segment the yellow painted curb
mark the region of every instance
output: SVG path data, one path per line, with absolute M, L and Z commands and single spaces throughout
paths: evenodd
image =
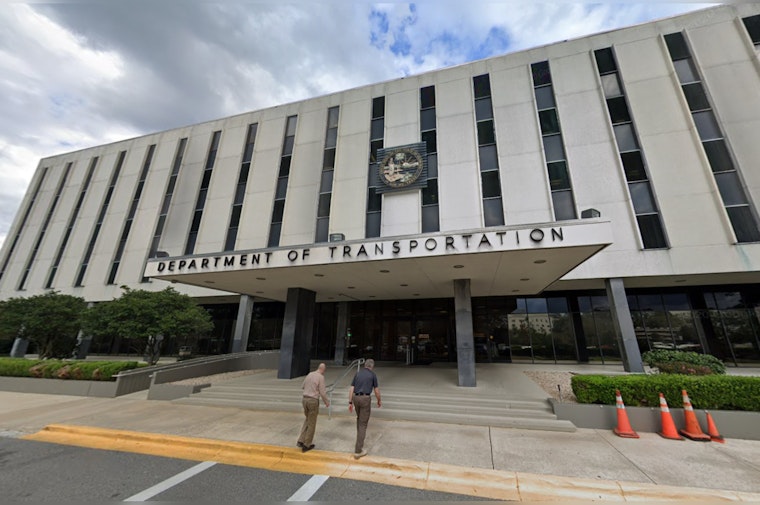
M 322 475 L 432 491 L 452 493 L 504 501 L 542 501 L 559 500 L 608 501 L 683 501 L 696 499 L 730 501 L 760 501 L 760 494 L 702 488 L 698 489 L 633 482 L 624 482 L 522 473 L 371 456 L 355 460 L 352 454 L 313 450 L 305 454 L 300 449 L 260 444 L 187 437 L 82 426 L 53 424 L 34 434 L 22 437 L 22 439 L 98 449 L 137 453 L 197 461 L 214 461 L 219 463 L 310 475 Z

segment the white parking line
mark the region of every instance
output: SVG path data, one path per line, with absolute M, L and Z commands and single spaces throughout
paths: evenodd
M 147 489 L 124 500 L 126 502 L 140 502 L 148 500 L 153 497 L 190 478 L 215 465 L 217 462 L 205 461 L 194 466 Z
M 297 501 L 308 501 L 320 488 L 324 483 L 328 480 L 329 476 L 321 475 L 314 475 L 298 490 L 287 500 L 288 502 Z

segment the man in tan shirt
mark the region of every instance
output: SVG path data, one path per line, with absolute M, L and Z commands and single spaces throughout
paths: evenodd
M 303 394 L 303 398 L 302 402 L 305 418 L 300 435 L 297 442 L 297 446 L 302 448 L 302 452 L 307 452 L 315 447 L 312 441 L 315 434 L 316 424 L 319 411 L 319 399 L 322 398 L 326 407 L 330 406 L 329 400 L 327 396 L 324 375 L 326 367 L 325 363 L 320 363 L 317 370 L 310 373 L 306 376 L 302 384 Z

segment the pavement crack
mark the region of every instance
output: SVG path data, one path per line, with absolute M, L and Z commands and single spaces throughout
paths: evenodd
M 490 451 L 491 459 L 492 469 L 495 469 L 494 458 L 493 443 L 491 435 L 491 426 L 488 426 L 489 442 Z
M 634 462 L 634 461 L 627 457 L 605 437 L 598 434 L 598 430 L 595 430 L 602 440 L 605 442 L 622 457 L 629 462 L 649 480 L 654 484 L 660 484 L 652 478 L 645 470 Z

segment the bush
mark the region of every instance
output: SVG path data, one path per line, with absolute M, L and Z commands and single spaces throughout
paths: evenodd
M 137 368 L 145 365 L 134 361 L 72 361 L 50 360 L 31 360 L 20 358 L 0 358 L 0 376 L 48 378 L 54 378 L 66 380 L 88 380 L 109 381 L 116 380 L 112 377 L 122 371 Z
M 752 377 L 717 375 L 695 376 L 672 374 L 663 374 L 649 375 L 635 374 L 610 376 L 596 375 L 576 375 L 571 378 L 572 389 L 579 403 L 615 405 L 615 389 L 620 390 L 625 406 L 636 406 L 655 407 L 659 406 L 659 392 L 663 394 L 670 407 L 682 407 L 682 390 L 686 390 L 694 408 L 723 410 L 760 411 L 760 377 Z
M 709 373 L 718 374 L 726 374 L 725 364 L 715 356 L 687 351 L 665 350 L 654 350 L 642 353 L 642 359 L 648 366 L 658 368 L 661 373 L 674 373 L 690 375 L 706 375 L 705 369 L 710 369 Z

